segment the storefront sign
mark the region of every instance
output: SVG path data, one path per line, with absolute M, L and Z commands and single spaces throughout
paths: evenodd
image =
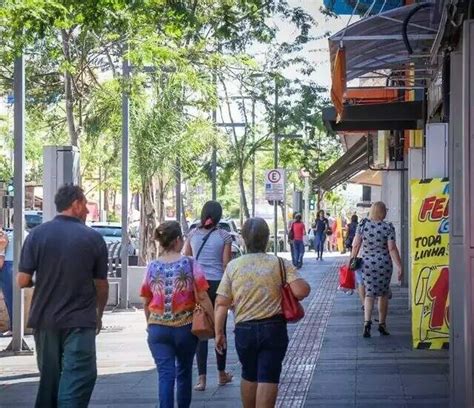
M 413 346 L 419 348 L 439 349 L 448 347 L 449 341 L 449 201 L 449 181 L 445 179 L 437 179 L 421 180 L 417 179 L 411 181 L 411 243 L 412 297 L 412 324 Z

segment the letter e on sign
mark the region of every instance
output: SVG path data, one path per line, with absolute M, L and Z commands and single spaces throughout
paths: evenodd
M 268 180 L 272 183 L 279 183 L 281 179 L 281 173 L 277 170 L 273 170 L 268 173 Z

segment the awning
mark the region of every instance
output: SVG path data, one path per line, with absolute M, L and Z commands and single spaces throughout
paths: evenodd
M 352 183 L 369 186 L 382 186 L 382 171 L 366 170 L 357 174 L 350 179 L 349 182 Z
M 410 130 L 423 129 L 424 124 L 423 105 L 422 101 L 415 101 L 411 102 L 397 102 L 378 104 L 345 105 L 342 121 L 336 123 L 337 113 L 333 107 L 323 108 L 322 113 L 323 120 L 327 128 L 335 132 L 346 131 L 394 130 Z
M 407 31 L 409 43 L 413 50 L 413 54 L 409 54 L 403 39 L 403 24 L 405 19 L 415 8 L 419 7 L 421 3 L 401 7 L 367 18 L 358 21 L 330 37 L 329 44 L 332 67 L 342 40 L 345 51 L 347 72 L 346 77 L 348 81 L 374 71 L 385 70 L 399 70 L 403 71 L 409 68 L 415 69 L 417 73 L 431 69 L 430 62 L 430 51 L 438 30 L 439 20 L 439 15 L 434 12 L 434 7 L 425 7 L 420 9 L 410 18 Z
M 365 137 L 361 139 L 349 149 L 324 172 L 314 180 L 314 184 L 316 188 L 320 188 L 326 191 L 329 191 L 348 180 L 361 171 L 368 168 L 367 151 L 367 140 Z

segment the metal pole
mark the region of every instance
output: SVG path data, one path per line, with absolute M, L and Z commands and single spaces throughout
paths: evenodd
M 217 200 L 217 150 L 215 146 L 213 146 L 212 154 L 211 175 L 212 184 L 211 188 L 212 192 L 212 200 Z M 217 109 L 215 108 L 212 112 L 212 119 L 215 126 L 217 123 Z M 217 76 L 214 70 L 212 78 L 214 86 L 217 93 Z
M 15 59 L 14 66 L 14 193 L 14 269 L 14 279 L 12 280 L 13 290 L 13 319 L 12 323 L 13 335 L 12 340 L 7 350 L 17 353 L 24 351 L 28 352 L 29 349 L 24 340 L 24 306 L 23 291 L 15 284 L 18 271 L 20 256 L 24 235 L 24 223 L 25 177 L 24 163 L 25 165 L 25 77 L 24 56 L 20 55 Z
M 274 98 L 275 96 L 274 105 L 274 169 L 278 169 L 278 111 L 277 113 L 278 107 L 278 86 L 277 79 L 275 76 L 275 93 Z M 274 254 L 277 255 L 278 249 L 278 201 L 274 199 Z
M 181 220 L 181 210 L 182 212 L 181 205 L 181 174 L 180 163 L 177 159 L 175 176 L 176 186 L 176 215 L 176 219 L 180 224 Z
M 125 47 L 123 59 L 123 70 L 124 88 L 122 91 L 122 186 L 121 215 L 122 235 L 121 258 L 121 273 L 120 296 L 120 308 L 127 309 L 129 305 L 129 288 L 128 265 L 128 248 L 129 244 L 128 223 L 129 189 L 129 131 L 130 109 L 129 90 L 130 66 L 128 56 L 128 47 Z
M 256 159 L 255 150 L 252 156 L 252 217 L 255 217 L 256 197 Z M 255 115 L 255 100 L 253 97 L 252 102 L 252 141 L 254 145 L 255 143 L 255 124 L 256 120 Z
M 99 166 L 99 221 L 103 221 L 102 216 L 102 210 L 103 212 L 102 203 L 102 179 L 101 166 Z
M 214 145 L 212 152 L 212 167 L 211 172 L 212 176 L 212 200 L 217 200 L 217 150 L 215 146 Z
M 305 175 L 304 180 L 304 198 L 305 202 L 304 209 L 304 220 L 307 230 L 310 226 L 311 222 L 310 217 L 309 200 L 310 192 L 310 188 L 309 177 Z
M 309 203 L 310 189 L 309 176 L 308 169 L 305 169 L 306 174 L 304 176 L 304 222 L 306 226 L 308 230 L 311 224 Z M 304 129 L 306 130 L 304 134 L 305 140 L 305 144 L 307 145 L 309 141 L 308 129 Z

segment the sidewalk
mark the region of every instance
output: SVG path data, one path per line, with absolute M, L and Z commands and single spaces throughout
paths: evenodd
M 338 292 L 326 331 L 322 348 L 306 401 L 306 407 L 354 407 L 413 408 L 417 407 L 442 408 L 449 408 L 449 352 L 438 350 L 413 350 L 411 346 L 411 336 L 410 313 L 408 309 L 408 292 L 406 288 L 392 287 L 393 297 L 390 302 L 387 327 L 391 335 L 386 337 L 379 336 L 375 321 L 372 330 L 372 336 L 369 340 L 362 337 L 363 316 L 357 295 L 349 296 Z M 377 319 L 377 313 L 372 317 Z
M 412 351 L 410 346 L 409 315 L 406 309 L 406 291 L 395 290 L 388 324 L 393 336 L 381 338 L 376 334 L 368 340 L 361 337 L 362 316 L 355 295 L 349 296 L 336 292 L 338 265 L 345 261 L 345 257 L 329 256 L 322 262 L 316 261 L 313 253 L 309 253 L 301 273 L 312 284 L 312 294 L 305 301 L 306 317 L 299 324 L 289 325 L 290 341 L 282 375 L 278 403 L 278 407 L 410 407 L 414 406 L 447 407 L 447 375 L 448 369 L 447 352 L 427 351 Z M 157 375 L 146 343 L 145 322 L 142 311 L 106 313 L 104 320 L 105 330 L 98 338 L 98 367 L 99 375 L 90 407 L 157 407 Z M 0 358 L 0 407 L 33 407 L 38 378 L 34 356 Z M 240 367 L 235 351 L 232 333 L 233 323 L 230 317 L 228 329 L 229 337 L 228 370 L 234 373 L 234 382 L 223 387 L 217 386 L 216 364 L 211 341 L 208 363 L 208 389 L 204 392 L 193 392 L 193 407 L 237 408 L 240 404 Z M 5 348 L 10 339 L 0 339 L 0 350 Z M 32 344 L 30 336 L 27 341 Z

